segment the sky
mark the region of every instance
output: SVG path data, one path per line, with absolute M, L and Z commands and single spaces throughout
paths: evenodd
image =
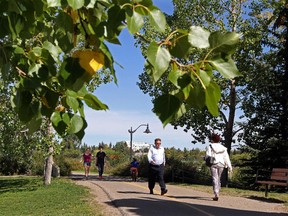
M 161 122 L 158 118 L 152 111 L 153 104 L 150 97 L 142 92 L 136 84 L 139 80 L 138 76 L 143 72 L 144 60 L 139 48 L 134 47 L 134 40 L 132 35 L 125 29 L 120 35 L 121 46 L 109 44 L 109 48 L 116 62 L 120 64 L 123 68 L 119 67 L 115 63 L 116 75 L 118 82 L 117 86 L 114 82 L 100 86 L 94 93 L 99 99 L 110 108 L 106 111 L 96 111 L 87 107 L 85 111 L 86 119 L 88 126 L 85 131 L 85 136 L 82 142 L 88 145 L 97 145 L 102 142 L 114 145 L 118 142 L 130 140 L 130 136 L 129 129 L 135 130 L 140 124 L 149 124 L 149 128 L 152 133 L 147 134 L 143 133 L 147 127 L 143 126 L 139 127 L 133 134 L 133 142 L 143 142 L 153 144 L 156 137 L 162 138 L 162 146 L 169 148 L 173 147 L 182 149 L 205 148 L 202 144 L 192 144 L 191 141 L 192 140 L 191 131 L 185 132 L 179 127 L 176 131 L 170 124 L 164 128 Z M 173 10 L 172 1 L 166 0 L 153 0 L 154 4 L 167 14 L 172 14 Z

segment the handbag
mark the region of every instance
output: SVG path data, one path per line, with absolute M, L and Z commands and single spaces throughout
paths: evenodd
M 205 159 L 205 164 L 209 167 L 210 167 L 214 164 L 215 160 L 215 157 L 211 156 L 206 156 Z M 212 150 L 214 153 L 214 150 L 210 144 L 211 151 Z

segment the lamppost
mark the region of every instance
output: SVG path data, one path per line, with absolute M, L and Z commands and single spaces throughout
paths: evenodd
M 132 128 L 127 131 L 130 133 L 130 162 L 132 159 L 132 154 L 133 152 L 132 147 L 132 143 L 133 133 L 134 133 L 142 126 L 146 126 L 146 130 L 142 133 L 148 133 L 146 134 L 151 133 L 152 133 L 149 129 L 149 125 L 147 124 L 143 124 L 139 125 L 134 131 Z

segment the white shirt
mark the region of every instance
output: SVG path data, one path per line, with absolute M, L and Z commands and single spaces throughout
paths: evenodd
M 165 166 L 165 153 L 164 148 L 160 146 L 158 150 L 155 146 L 153 146 L 149 149 L 148 154 L 148 159 L 149 163 L 156 165 L 159 165 L 164 164 Z M 151 162 L 153 161 L 154 163 Z

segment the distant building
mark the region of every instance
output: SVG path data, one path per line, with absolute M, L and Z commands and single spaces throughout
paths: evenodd
M 143 151 L 145 149 L 149 149 L 152 144 L 149 144 L 145 142 L 134 142 L 133 140 L 132 144 L 132 148 L 133 152 L 139 151 Z M 128 148 L 130 148 L 130 141 L 126 141 L 125 143 L 127 144 Z

